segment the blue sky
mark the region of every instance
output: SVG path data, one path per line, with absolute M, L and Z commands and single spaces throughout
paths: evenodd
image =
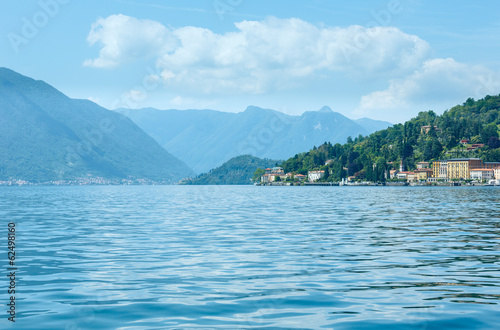
M 209 0 L 205 1 L 51 0 L 27 1 L 2 1 L 0 15 L 0 65 L 49 83 L 72 98 L 88 98 L 107 108 L 124 107 L 138 108 L 151 106 L 162 109 L 212 109 L 234 112 L 243 111 L 249 104 L 274 109 L 290 114 L 300 114 L 326 105 L 351 118 L 367 117 L 395 122 L 407 120 L 421 111 L 431 109 L 440 113 L 470 97 L 477 98 L 500 93 L 500 3 L 496 1 L 422 1 L 418 0 L 348 1 L 317 0 L 303 1 Z

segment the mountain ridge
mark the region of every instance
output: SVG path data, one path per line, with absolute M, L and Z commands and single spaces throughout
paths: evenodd
M 0 160 L 0 181 L 16 179 L 37 182 L 61 180 L 71 180 L 84 177 L 97 177 L 111 179 L 145 179 L 173 183 L 192 174 L 192 170 L 165 150 L 152 138 L 145 133 L 127 117 L 103 108 L 88 100 L 72 99 L 45 82 L 28 77 L 6 68 L 0 68 L 0 152 L 3 156 Z
M 204 173 L 239 155 L 250 154 L 259 158 L 284 159 L 323 143 L 327 141 L 332 143 L 345 142 L 349 136 L 354 137 L 361 135 L 365 136 L 371 133 L 377 124 L 391 126 L 391 123 L 371 120 L 359 122 L 352 120 L 326 106 L 317 111 L 307 111 L 299 116 L 290 115 L 271 109 L 265 109 L 251 105 L 241 112 L 234 113 L 211 110 L 160 110 L 152 108 L 134 109 L 116 109 L 116 111 L 127 115 L 146 132 L 158 141 L 162 146 L 191 167 L 198 173 Z

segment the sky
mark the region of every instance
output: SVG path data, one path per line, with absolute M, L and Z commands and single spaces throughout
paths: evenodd
M 397 123 L 410 119 L 422 111 L 433 110 L 439 114 L 471 97 L 477 99 L 500 92 L 500 1 L 361 0 L 357 1 L 317 0 L 204 0 L 182 1 L 170 0 L 36 0 L 12 1 L 0 0 L 0 65 L 36 79 L 45 81 L 72 98 L 89 99 L 109 109 L 154 107 L 160 109 L 211 109 L 230 112 L 240 112 L 250 105 L 277 110 L 294 116 L 326 106 L 346 116 L 355 119 L 365 117 Z

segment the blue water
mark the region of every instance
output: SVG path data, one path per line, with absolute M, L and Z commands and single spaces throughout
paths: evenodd
M 0 328 L 33 329 L 244 329 L 252 328 L 269 329 L 494 329 L 500 326 L 500 189 L 493 187 L 414 187 L 379 187 L 129 186 L 83 186 L 79 187 L 0 187 L 0 230 L 5 231 L 0 262 L 4 273 L 7 266 L 7 223 L 16 222 L 17 275 L 16 320 L 14 327 L 7 319 L 7 278 L 0 277 L 1 318 Z

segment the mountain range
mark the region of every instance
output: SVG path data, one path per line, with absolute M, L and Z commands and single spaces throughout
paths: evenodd
M 108 110 L 88 100 L 71 99 L 53 87 L 44 82 L 31 79 L 6 68 L 0 68 L 0 181 L 15 180 L 24 180 L 36 182 L 43 182 L 59 180 L 72 180 L 81 178 L 129 179 L 133 180 L 144 179 L 172 183 L 193 175 L 193 171 L 184 163 L 168 152 L 127 117 L 116 112 Z
M 167 150 L 190 166 L 197 173 L 207 172 L 234 157 L 249 154 L 260 158 L 285 159 L 325 142 L 338 143 L 345 143 L 348 137 L 366 136 L 376 131 L 390 127 L 392 123 L 365 118 L 355 121 L 333 111 L 328 107 L 324 107 L 318 111 L 308 111 L 299 116 L 288 115 L 274 110 L 250 106 L 245 111 L 238 113 L 231 113 L 212 110 L 160 110 L 152 108 L 134 109 L 117 109 L 116 111 L 126 115 Z

